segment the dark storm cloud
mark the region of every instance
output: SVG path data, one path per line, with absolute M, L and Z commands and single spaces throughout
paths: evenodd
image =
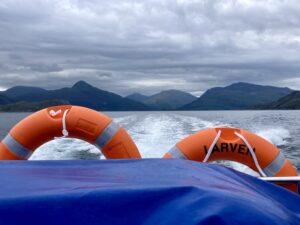
M 290 87 L 300 89 L 300 2 L 296 0 L 252 0 L 226 0 L 222 1 L 212 0 L 193 0 L 189 1 L 179 0 L 148 0 L 143 1 L 125 0 L 105 1 L 55 0 L 51 1 L 41 0 L 3 0 L 0 4 L 0 88 L 4 89 L 16 85 L 34 85 L 50 89 L 68 86 L 81 79 L 85 80 L 100 88 L 110 90 L 124 95 L 133 92 L 152 93 L 163 89 L 176 88 L 198 94 L 211 87 L 227 85 L 237 81 L 241 81 Z

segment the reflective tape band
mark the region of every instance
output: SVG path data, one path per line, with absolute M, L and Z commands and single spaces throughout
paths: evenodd
M 3 139 L 2 143 L 6 145 L 9 150 L 14 154 L 20 157 L 20 158 L 27 159 L 33 154 L 33 151 L 29 149 L 28 149 L 22 145 L 9 134 Z
M 187 159 L 187 158 L 176 145 L 174 146 L 170 149 L 168 153 L 172 155 L 172 158 L 183 159 Z
M 111 122 L 98 137 L 96 140 L 95 145 L 96 146 L 101 149 L 103 149 L 105 146 L 117 132 L 119 129 L 120 128 L 116 123 L 112 122 Z
M 279 171 L 281 169 L 285 162 L 285 158 L 286 159 L 284 155 L 279 150 L 279 153 L 275 159 L 275 160 L 272 161 L 268 166 L 263 169 L 263 170 L 266 174 L 268 176 L 275 176 Z

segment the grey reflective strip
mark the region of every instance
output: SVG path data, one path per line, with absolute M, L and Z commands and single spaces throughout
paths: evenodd
M 187 159 L 187 158 L 176 145 L 174 146 L 170 149 L 168 153 L 172 155 L 172 158 L 183 159 Z
M 9 133 L 3 140 L 2 143 L 6 145 L 9 150 L 16 155 L 24 159 L 27 159 L 32 155 L 33 151 L 28 149 L 15 140 Z
M 119 130 L 119 126 L 116 123 L 112 122 L 111 122 L 98 137 L 96 140 L 95 144 L 98 148 L 102 149 L 117 132 Z
M 275 160 L 272 161 L 268 166 L 263 169 L 263 170 L 266 174 L 268 176 L 275 176 L 277 174 L 284 164 L 286 158 L 285 157 L 283 154 L 284 153 L 279 152 L 279 153 L 275 159 Z

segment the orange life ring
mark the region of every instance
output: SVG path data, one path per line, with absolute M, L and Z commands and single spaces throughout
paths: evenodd
M 260 168 L 266 176 L 298 176 L 297 170 L 293 166 L 290 160 L 286 159 L 282 152 L 275 146 L 260 136 L 238 128 L 210 128 L 191 135 L 178 142 L 175 146 L 171 148 L 169 152 L 164 155 L 164 158 L 179 158 L 193 160 L 203 162 L 207 155 L 206 155 L 211 149 L 211 153 L 207 161 L 224 160 L 229 160 L 238 162 L 246 165 L 256 171 L 260 172 L 255 162 L 254 158 L 256 158 Z M 254 157 L 251 153 L 251 148 L 254 152 Z M 288 188 L 294 190 L 294 187 L 289 186 Z
M 57 137 L 64 136 L 81 139 L 90 143 L 101 149 L 103 154 L 109 159 L 126 158 L 142 158 L 137 147 L 129 135 L 124 129 L 119 127 L 113 122 L 111 118 L 99 112 L 86 108 L 77 106 L 65 105 L 63 106 L 57 106 L 44 109 L 32 114 L 21 121 L 11 129 L 8 135 L 4 138 L 0 144 L 0 160 L 25 160 L 29 158 L 34 151 L 36 149 L 43 144 Z

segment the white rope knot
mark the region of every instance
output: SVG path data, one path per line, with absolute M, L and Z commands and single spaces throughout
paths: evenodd
M 64 136 L 59 137 L 55 137 L 55 139 L 64 138 L 68 137 L 69 133 L 66 126 L 66 117 L 67 113 L 69 110 L 70 109 L 66 109 L 63 114 L 62 121 L 62 135 Z M 60 109 L 56 111 L 52 110 L 49 111 L 50 116 L 54 117 L 62 113 L 62 110 Z
M 249 143 L 243 135 L 237 132 L 234 132 L 234 134 L 240 138 L 245 144 L 249 150 L 249 151 L 251 154 L 254 161 L 256 167 L 261 176 L 266 177 L 267 177 L 266 175 L 260 166 L 258 162 L 257 158 L 253 149 Z M 203 162 L 207 162 L 207 161 L 212 153 L 215 146 L 221 135 L 221 130 L 219 130 L 209 149 L 203 161 Z
M 54 117 L 60 114 L 62 111 L 60 108 L 58 111 L 50 110 L 49 112 L 50 116 Z

